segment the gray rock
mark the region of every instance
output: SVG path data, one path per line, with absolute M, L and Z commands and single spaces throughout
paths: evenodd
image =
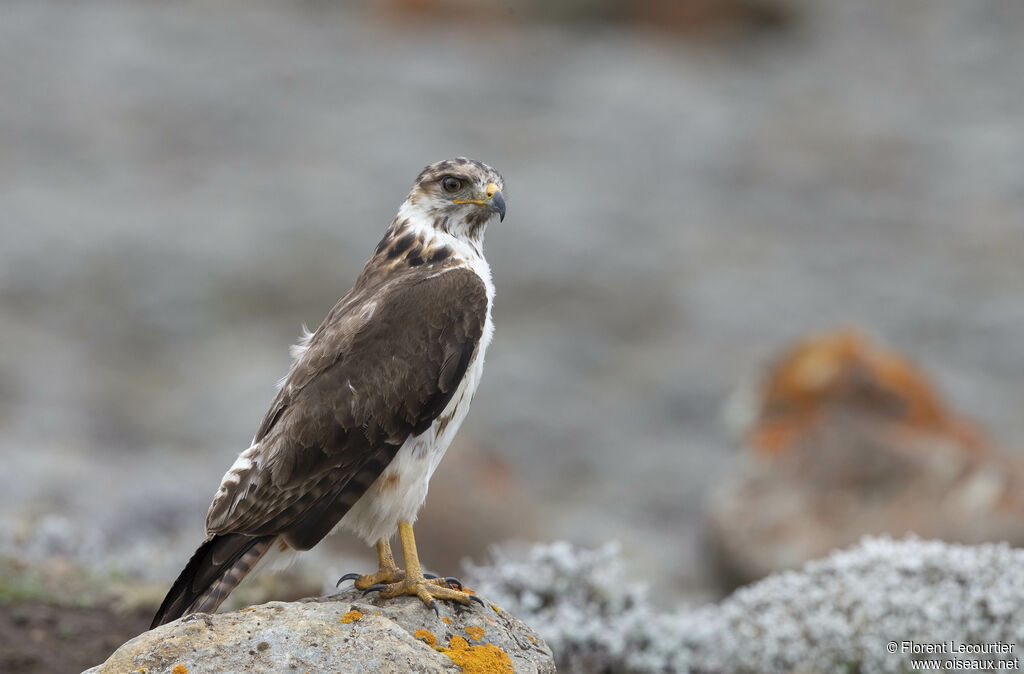
M 386 600 L 362 597 L 360 592 L 351 591 L 328 597 L 291 602 L 272 602 L 226 614 L 194 614 L 147 632 L 125 643 L 103 664 L 88 670 L 86 674 L 109 674 L 141 671 L 150 674 L 196 674 L 249 671 L 272 672 L 309 672 L 340 671 L 358 673 L 420 672 L 489 672 L 543 673 L 556 671 L 552 654 L 546 643 L 527 626 L 493 604 L 463 606 L 440 605 L 440 618 L 412 596 Z
M 560 671 L 577 673 L 612 672 L 619 674 L 906 674 L 913 671 L 1019 671 L 1024 647 L 1024 551 L 1003 543 L 971 546 L 913 539 L 865 538 L 855 547 L 806 564 L 801 570 L 778 573 L 737 591 L 719 603 L 701 606 L 681 605 L 667 611 L 648 590 L 625 575 L 615 544 L 588 551 L 564 542 L 534 545 L 521 560 L 499 549 L 493 566 L 469 568 L 467 578 L 477 589 L 524 617 L 553 646 Z

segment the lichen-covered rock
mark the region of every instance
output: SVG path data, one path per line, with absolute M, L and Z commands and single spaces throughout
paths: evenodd
M 751 386 L 734 395 L 729 414 L 746 450 L 732 473 L 712 491 L 706 510 L 709 550 L 722 586 L 729 590 L 776 572 L 793 569 L 832 550 L 853 545 L 865 535 L 908 535 L 972 544 L 999 540 L 1024 546 L 1024 455 L 998 448 L 976 424 L 948 406 L 929 375 L 908 356 L 882 346 L 856 330 L 846 329 L 800 340 L 783 352 Z
M 649 600 L 645 588 L 626 579 L 614 545 L 595 550 L 579 550 L 566 543 L 534 546 L 525 559 L 514 559 L 499 551 L 494 566 L 470 569 L 474 586 L 530 622 L 556 652 L 559 669 L 568 672 L 615 672 L 621 674 L 828 674 L 839 672 L 866 674 L 902 674 L 919 669 L 913 662 L 910 644 L 945 646 L 948 650 L 940 658 L 942 670 L 1018 670 L 1024 650 L 1024 551 L 1002 544 L 968 546 L 920 540 L 865 539 L 856 547 L 806 564 L 802 570 L 776 574 L 738 591 L 718 604 L 662 610 Z
M 205 674 L 249 671 L 272 672 L 317 672 L 388 673 L 392 672 L 543 673 L 555 671 L 551 650 L 531 629 L 495 605 L 462 607 L 443 604 L 440 618 L 414 597 L 379 600 L 351 591 L 332 596 L 289 603 L 273 602 L 231 613 L 191 615 L 140 635 L 120 647 L 105 663 L 89 670 L 86 674 L 117 674 L 140 671 L 149 674 Z

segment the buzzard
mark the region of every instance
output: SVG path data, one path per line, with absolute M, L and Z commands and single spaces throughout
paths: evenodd
M 497 171 L 480 162 L 462 157 L 431 164 L 422 172 L 355 283 L 312 334 L 307 332 L 292 350 L 294 360 L 248 449 L 242 452 L 224 476 L 207 514 L 205 539 L 172 586 L 152 622 L 153 628 L 192 612 L 212 612 L 269 551 L 308 550 L 338 527 L 375 544 L 380 568 L 375 574 L 346 576 L 358 589 L 379 590 L 382 597 L 414 594 L 432 608 L 436 598 L 468 603 L 473 598 L 452 579 L 425 576 L 418 559 L 412 525 L 427 495 L 428 482 L 467 413 L 481 376 L 485 353 L 493 333 L 491 314 L 494 289 L 482 248 L 484 229 L 494 218 L 504 219 L 503 179 Z M 397 527 L 402 547 L 405 571 L 396 565 L 388 540 Z

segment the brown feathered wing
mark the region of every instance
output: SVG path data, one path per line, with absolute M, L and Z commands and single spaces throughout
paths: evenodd
M 448 404 L 465 374 L 481 336 L 488 308 L 484 282 L 471 270 L 460 266 L 440 271 L 418 266 L 393 275 L 369 288 L 355 287 L 330 313 L 294 364 L 259 429 L 246 462 L 229 471 L 207 515 L 207 538 L 173 585 L 152 623 L 154 627 L 195 611 L 214 611 L 272 544 L 282 541 L 294 549 L 307 550 L 328 534 L 389 463 L 407 438 L 427 430 Z

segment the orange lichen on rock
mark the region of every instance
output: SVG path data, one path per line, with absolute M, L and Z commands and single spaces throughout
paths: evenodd
M 709 499 L 707 529 L 723 589 L 729 590 L 856 543 L 865 535 L 904 536 L 912 532 L 922 537 L 965 542 L 1006 541 L 1019 547 L 1024 539 L 1024 454 L 1005 451 L 942 399 L 929 377 L 906 357 L 880 346 L 856 330 L 847 329 L 798 341 L 777 358 L 754 388 L 734 397 L 728 415 L 747 433 L 744 442 L 752 451 L 736 472 L 718 485 Z
M 434 634 L 428 630 L 424 629 L 419 629 L 414 632 L 414 637 L 425 642 L 428 645 L 432 647 L 436 646 L 437 640 Z
M 810 337 L 795 344 L 773 364 L 761 384 L 755 424 L 748 438 L 754 449 L 762 454 L 776 455 L 790 450 L 830 412 L 838 411 L 860 415 L 909 430 L 950 437 L 968 449 L 980 448 L 987 443 L 975 425 L 949 411 L 928 376 L 917 366 L 904 356 L 874 344 L 857 329 L 843 329 L 828 334 Z
M 188 670 L 186 666 L 182 664 L 177 664 L 179 665 L 174 666 L 172 670 L 172 674 L 188 674 Z
M 447 617 L 441 617 L 442 621 L 447 625 L 450 625 L 451 623 L 451 619 Z
M 514 671 L 510 657 L 507 653 L 493 644 L 469 645 L 467 640 L 459 636 L 452 636 L 448 648 L 437 649 L 452 659 L 455 664 L 461 667 L 465 674 L 510 674 Z
M 471 637 L 473 640 L 478 641 L 483 637 L 485 631 L 483 627 L 475 626 L 468 626 L 464 629 Z
M 342 623 L 349 624 L 360 620 L 364 616 L 361 612 L 355 609 L 352 609 L 342 616 L 340 620 Z

